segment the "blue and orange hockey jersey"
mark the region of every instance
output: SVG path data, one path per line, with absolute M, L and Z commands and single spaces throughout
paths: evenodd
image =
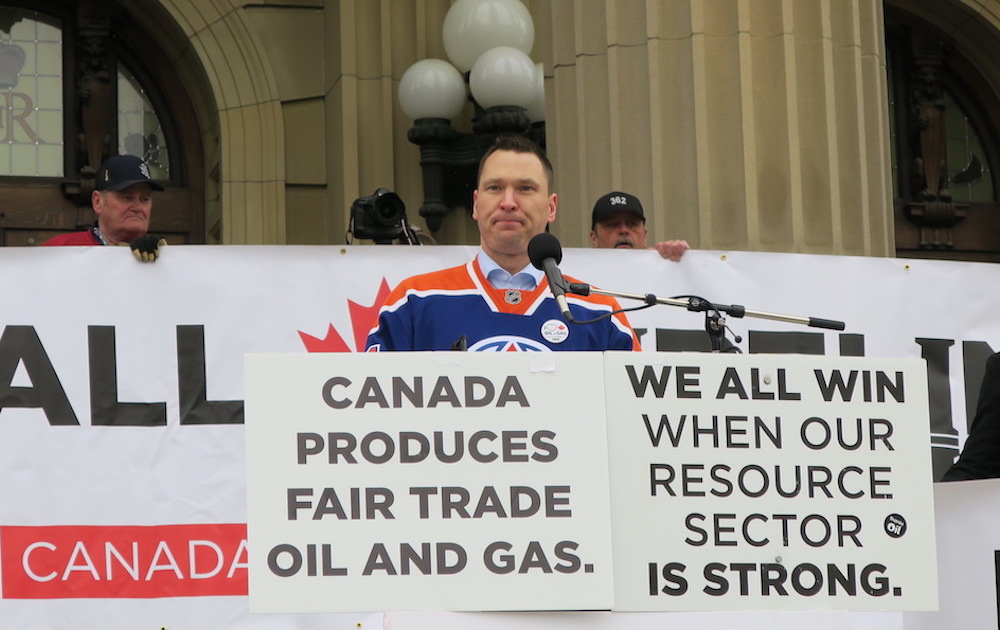
M 496 289 L 485 279 L 477 259 L 464 265 L 407 278 L 394 289 L 380 308 L 377 323 L 368 336 L 366 351 L 421 351 L 454 349 L 461 339 L 469 351 L 576 351 L 639 350 L 639 342 L 625 316 L 619 313 L 590 324 L 567 324 L 547 285 L 543 283 L 533 290 Z M 571 313 L 576 321 L 587 321 L 621 309 L 614 298 L 597 295 L 583 297 L 566 295 Z M 579 282 L 567 276 L 567 282 Z

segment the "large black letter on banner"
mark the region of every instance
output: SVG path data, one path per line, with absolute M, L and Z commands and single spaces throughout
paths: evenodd
M 42 408 L 50 425 L 80 425 L 63 387 L 33 326 L 6 326 L 0 338 L 0 408 Z M 13 380 L 18 365 L 22 363 L 33 387 L 14 387 Z
M 954 427 L 951 407 L 950 368 L 950 348 L 955 344 L 953 339 L 916 338 L 915 342 L 921 347 L 921 356 L 926 361 L 930 422 L 929 430 L 932 435 L 932 455 L 933 479 L 938 481 L 951 465 L 957 452 L 952 445 L 957 442 L 957 431 Z M 941 448 L 942 438 L 948 441 L 948 447 Z
M 204 331 L 203 325 L 177 325 L 177 347 L 180 419 L 181 425 L 228 424 L 244 424 L 244 402 L 240 400 L 212 401 L 207 400 L 207 388 Z
M 166 402 L 145 403 L 133 402 L 122 403 L 118 402 L 115 333 L 114 326 L 88 326 L 91 407 L 91 424 L 97 426 L 166 426 Z

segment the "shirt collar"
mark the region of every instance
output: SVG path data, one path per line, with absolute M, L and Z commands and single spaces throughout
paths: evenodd
M 502 268 L 480 248 L 477 258 L 480 268 L 484 275 L 494 288 L 501 289 L 511 288 L 530 291 L 536 288 L 544 279 L 544 272 L 534 267 L 529 263 L 525 268 L 512 275 Z

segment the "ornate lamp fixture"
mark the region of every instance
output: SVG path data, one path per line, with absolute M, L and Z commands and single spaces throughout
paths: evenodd
M 458 0 L 447 12 L 443 26 L 443 43 L 451 63 L 438 59 L 423 59 L 409 67 L 400 79 L 399 98 L 402 109 L 415 122 L 408 132 L 408 139 L 420 147 L 424 200 L 419 210 L 431 231 L 437 231 L 452 208 L 459 206 L 470 207 L 479 159 L 497 136 L 504 134 L 525 134 L 544 146 L 544 95 L 542 67 L 528 57 L 534 41 L 534 26 L 527 8 L 518 0 Z M 474 107 L 471 132 L 458 131 L 451 123 L 470 99 Z

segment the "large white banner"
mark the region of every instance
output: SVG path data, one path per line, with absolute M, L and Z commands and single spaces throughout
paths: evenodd
M 475 250 L 467 247 L 226 247 L 170 246 L 155 264 L 137 264 L 125 248 L 0 248 L 0 468 L 5 482 L 0 485 L 0 619 L 12 627 L 58 627 L 64 618 L 81 627 L 348 627 L 373 620 L 352 615 L 250 615 L 246 596 L 247 562 L 243 540 L 246 521 L 243 358 L 246 353 L 354 352 L 363 341 L 381 294 L 407 275 L 467 262 Z M 847 330 L 834 332 L 765 320 L 728 318 L 742 351 L 926 359 L 935 473 L 939 476 L 957 453 L 978 388 L 985 357 L 1000 346 L 997 295 L 1000 267 L 988 264 L 733 252 L 690 251 L 681 263 L 664 262 L 656 253 L 567 249 L 561 266 L 566 273 L 608 289 L 670 297 L 683 293 L 758 310 L 843 320 Z M 708 347 L 702 314 L 660 305 L 630 314 L 647 350 L 702 350 Z

